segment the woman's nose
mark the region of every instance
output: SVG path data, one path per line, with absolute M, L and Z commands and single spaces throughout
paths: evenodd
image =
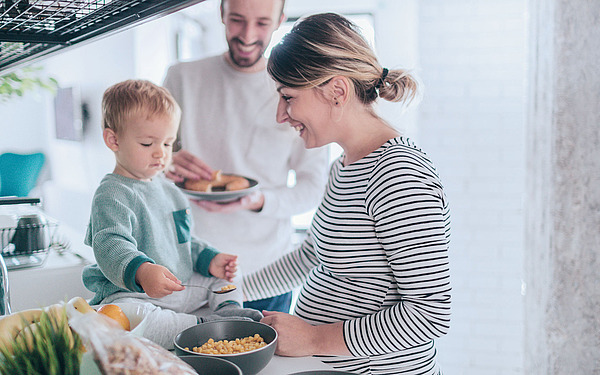
M 276 121 L 279 123 L 284 123 L 288 121 L 289 120 L 289 116 L 287 112 L 287 102 L 281 98 L 280 98 L 277 109 L 276 116 Z

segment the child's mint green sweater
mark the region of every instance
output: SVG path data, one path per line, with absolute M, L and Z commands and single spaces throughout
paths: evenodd
M 90 303 L 97 304 L 110 295 L 117 292 L 143 292 L 141 286 L 135 282 L 135 275 L 138 268 L 143 262 L 150 262 L 166 266 L 181 282 L 186 282 L 195 271 L 209 278 L 208 265 L 217 252 L 206 244 L 191 238 L 192 222 L 189 202 L 185 195 L 170 181 L 160 175 L 147 182 L 132 179 L 116 174 L 109 174 L 104 177 L 94 195 L 91 212 L 91 216 L 86 235 L 85 244 L 93 248 L 97 264 L 85 266 L 82 277 L 84 285 L 95 294 Z

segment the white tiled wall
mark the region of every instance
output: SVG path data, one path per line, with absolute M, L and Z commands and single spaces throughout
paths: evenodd
M 519 0 L 425 0 L 419 4 L 419 72 L 425 86 L 425 95 L 420 107 L 417 127 L 419 142 L 436 163 L 451 203 L 453 227 L 451 245 L 451 268 L 453 287 L 453 318 L 449 335 L 438 341 L 440 360 L 446 374 L 523 374 L 523 302 L 521 294 L 521 281 L 523 277 L 524 227 L 523 201 L 525 185 L 525 143 L 524 134 L 526 37 L 526 2 Z

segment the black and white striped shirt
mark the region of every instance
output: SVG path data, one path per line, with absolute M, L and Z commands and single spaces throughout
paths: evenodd
M 294 313 L 313 325 L 344 321 L 344 339 L 353 357 L 328 357 L 323 359 L 337 368 L 367 374 L 438 374 L 440 370 L 435 360 L 436 352 L 433 340 L 448 332 L 450 317 L 450 290 L 448 251 L 450 228 L 449 208 L 439 177 L 427 156 L 406 138 L 399 137 L 390 140 L 367 156 L 351 165 L 344 166 L 341 158 L 333 163 L 324 197 L 313 219 L 307 238 L 299 248 L 261 271 L 246 278 L 244 288 L 249 299 L 259 299 L 279 294 L 303 284 Z

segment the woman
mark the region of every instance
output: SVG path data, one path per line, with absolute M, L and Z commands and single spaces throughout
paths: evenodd
M 433 340 L 448 332 L 450 316 L 450 289 L 448 255 L 450 225 L 448 204 L 435 168 L 423 152 L 375 113 L 373 105 L 378 97 L 391 101 L 409 103 L 417 94 L 417 83 L 406 71 L 382 69 L 368 45 L 351 22 L 339 15 L 329 13 L 310 16 L 298 23 L 271 52 L 267 69 L 277 84 L 280 99 L 277 114 L 278 123 L 287 122 L 297 130 L 308 148 L 319 147 L 335 141 L 343 148 L 343 154 L 332 165 L 324 197 L 313 219 L 307 238 L 298 249 L 245 279 L 244 288 L 249 299 L 266 298 L 303 284 L 293 315 L 267 311 L 262 321 L 274 327 L 279 333 L 277 353 L 285 356 L 336 355 L 323 360 L 337 368 L 367 374 L 440 374 Z

